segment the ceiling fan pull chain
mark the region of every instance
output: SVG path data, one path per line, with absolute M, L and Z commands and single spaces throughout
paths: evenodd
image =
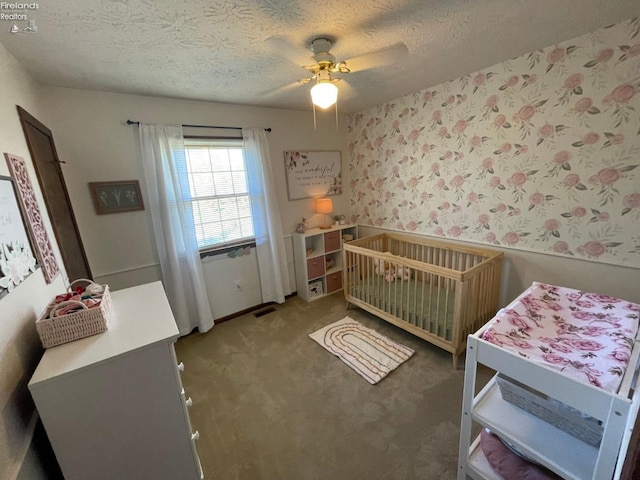
M 313 112 L 314 130 L 318 129 L 317 128 L 316 119 L 316 111 L 315 104 L 312 103 Z

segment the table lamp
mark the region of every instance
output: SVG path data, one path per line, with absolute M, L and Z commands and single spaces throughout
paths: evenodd
M 327 223 L 327 219 L 326 215 L 331 213 L 333 210 L 332 200 L 329 198 L 320 198 L 316 200 L 316 212 L 320 214 L 324 214 L 324 224 L 318 227 L 322 229 L 327 229 L 331 228 L 331 224 Z

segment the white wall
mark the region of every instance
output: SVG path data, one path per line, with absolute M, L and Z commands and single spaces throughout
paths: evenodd
M 321 216 L 313 214 L 313 199 L 288 201 L 283 154 L 284 150 L 341 150 L 343 161 L 343 185 L 348 185 L 346 139 L 346 121 L 341 118 L 342 127 L 336 132 L 334 116 L 327 114 L 318 116 L 318 128 L 314 131 L 312 113 L 296 111 L 88 91 L 51 87 L 44 87 L 42 91 L 47 114 L 45 123 L 52 129 L 60 159 L 68 162 L 62 167 L 90 264 L 95 278 L 117 289 L 160 278 L 148 211 L 141 211 L 97 216 L 94 211 L 87 183 L 93 181 L 143 179 L 139 156 L 137 127 L 125 125 L 127 119 L 153 123 L 175 123 L 245 127 L 271 127 L 273 132 L 268 133 L 273 171 L 283 225 L 283 236 L 288 236 L 303 216 L 310 219 L 311 226 L 321 223 Z M 246 262 L 226 261 L 227 266 L 238 269 L 222 277 L 210 266 L 205 269 L 211 283 L 224 281 L 219 292 L 234 286 L 232 280 L 258 275 Z M 344 194 L 333 197 L 335 213 L 348 212 L 348 197 Z M 248 297 L 247 302 L 235 304 L 239 310 L 250 307 Z M 290 271 L 294 270 L 289 256 Z M 295 287 L 295 281 L 292 277 L 291 284 Z
M 206 257 L 203 261 L 203 271 L 207 284 L 207 290 L 214 319 L 218 319 L 262 303 L 260 277 L 254 273 L 258 271 L 256 248 L 251 248 L 249 254 L 231 258 L 225 254 Z
M 87 183 L 92 181 L 142 178 L 138 157 L 137 129 L 124 123 L 128 118 L 150 122 L 209 124 L 270 127 L 274 130 L 269 136 L 274 173 L 288 255 L 292 258 L 289 234 L 301 217 L 311 217 L 311 225 L 320 223 L 321 219 L 313 216 L 312 200 L 288 201 L 282 151 L 293 149 L 307 150 L 338 149 L 343 150 L 343 174 L 347 172 L 345 130 L 336 133 L 333 118 L 320 118 L 318 130 L 314 132 L 311 113 L 216 104 L 42 87 L 36 84 L 0 43 L 0 83 L 4 89 L 0 101 L 0 143 L 2 150 L 25 158 L 52 244 L 60 265 L 63 265 L 19 121 L 16 105 L 20 105 L 52 130 L 60 159 L 67 162 L 62 168 L 94 275 L 99 280 L 108 280 L 115 289 L 160 279 L 147 211 L 98 216 L 94 212 Z M 65 290 L 67 281 L 65 271 L 48 286 L 39 268 L 9 295 L 0 299 L 0 470 L 2 478 L 13 479 L 27 470 L 31 478 L 47 478 L 37 457 L 29 448 L 37 416 L 26 385 L 42 354 L 42 348 L 33 322 L 53 296 Z M 244 280 L 245 291 L 252 294 L 230 302 L 231 296 L 214 297 L 218 316 L 246 308 L 244 304 L 254 302 L 257 273 L 251 263 L 228 259 L 217 263 L 220 268 L 211 276 L 229 279 L 219 290 L 226 293 L 236 279 Z M 346 195 L 333 197 L 337 212 L 348 212 Z M 4 161 L 0 159 L 0 175 L 10 174 Z M 293 265 L 290 260 L 289 269 L 293 274 Z M 231 272 L 229 266 L 241 268 Z
M 30 443 L 36 417 L 34 406 L 26 385 L 42 354 L 42 349 L 34 324 L 36 318 L 55 294 L 65 291 L 64 276 L 60 275 L 49 286 L 45 283 L 42 270 L 38 269 L 13 291 L 0 300 L 0 477 L 8 479 L 15 479 L 21 467 Z M 48 233 L 60 265 L 60 255 L 54 238 L 17 113 L 16 104 L 20 105 L 36 117 L 40 117 L 42 112 L 38 97 L 38 86 L 0 43 L 0 83 L 2 90 L 0 97 L 0 147 L 2 151 L 23 157 L 27 162 L 29 176 L 34 187 L 40 208 L 43 213 Z M 24 463 L 33 462 L 33 468 L 27 469 L 39 478 L 47 478 L 39 468 L 33 456 L 29 455 Z M 3 158 L 0 162 L 0 175 L 9 176 L 9 171 Z

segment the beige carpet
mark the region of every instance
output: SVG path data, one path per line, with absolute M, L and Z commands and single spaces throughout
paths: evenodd
M 464 371 L 452 369 L 450 354 L 388 323 L 354 307 L 346 311 L 344 298 L 338 293 L 310 303 L 295 297 L 276 307 L 276 311 L 260 317 L 250 314 L 219 324 L 206 334 L 192 334 L 176 343 L 178 360 L 184 362 L 183 382 L 188 396 L 192 396 L 191 421 L 200 434 L 197 444 L 206 478 L 210 480 L 303 480 L 452 479 L 456 478 L 460 416 Z M 373 385 L 354 377 L 354 373 L 341 362 L 327 358 L 327 352 L 308 338 L 309 334 L 348 315 L 368 327 L 415 351 L 411 359 L 378 384 Z M 486 370 L 479 384 L 483 385 L 491 374 Z

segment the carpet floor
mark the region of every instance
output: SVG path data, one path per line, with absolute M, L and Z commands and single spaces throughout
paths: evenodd
M 190 413 L 193 428 L 201 433 L 197 445 L 206 480 L 291 480 L 452 479 L 456 478 L 459 432 L 464 370 L 453 370 L 450 354 L 356 307 L 346 310 L 344 298 L 338 293 L 310 303 L 294 296 L 265 316 L 247 314 L 218 325 L 206 334 L 195 333 L 181 339 L 176 344 L 178 360 L 184 362 L 183 384 L 193 403 Z M 416 351 L 413 356 L 376 385 L 371 385 L 341 361 L 308 337 L 313 331 L 347 316 Z M 478 386 L 487 382 L 493 372 L 481 370 Z

